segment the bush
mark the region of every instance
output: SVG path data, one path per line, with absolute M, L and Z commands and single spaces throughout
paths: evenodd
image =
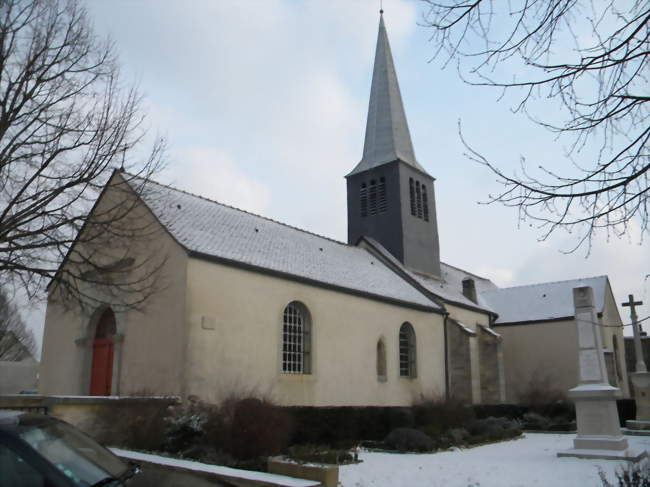
M 270 401 L 256 398 L 245 398 L 241 399 L 228 399 L 223 406 L 226 418 L 230 419 L 230 423 L 225 425 L 228 431 L 225 439 L 224 450 L 238 460 L 254 459 L 259 457 L 279 454 L 287 447 L 290 434 L 290 420 L 288 415 Z
M 325 448 L 315 445 L 297 445 L 289 448 L 289 458 L 300 463 L 307 463 L 342 464 L 348 464 L 358 460 L 358 454 L 354 451 L 343 449 L 333 449 Z
M 521 435 L 521 428 L 519 423 L 515 420 L 510 420 L 506 418 L 501 418 L 489 417 L 485 419 L 475 420 L 468 423 L 466 427 L 471 436 L 470 443 L 477 443 L 489 441 L 494 441 L 512 438 Z
M 388 436 L 384 439 L 384 443 L 388 448 L 402 452 L 426 452 L 433 451 L 436 446 L 434 441 L 427 435 L 421 431 L 411 428 L 397 428 L 388 434 Z
M 427 400 L 413 406 L 413 410 L 415 418 L 415 424 L 421 429 L 425 428 L 429 431 L 433 432 L 442 433 L 451 428 L 461 427 L 467 422 L 474 419 L 475 415 L 473 409 L 463 403 L 453 399 L 447 400 L 437 400 Z
M 528 412 L 523 415 L 522 421 L 524 429 L 535 430 L 549 430 L 551 426 L 551 421 L 550 419 L 539 414 L 534 412 Z
M 612 484 L 608 480 L 604 472 L 599 468 L 599 475 L 604 487 L 650 487 L 650 464 L 647 460 L 641 465 L 628 465 L 625 467 L 619 467 L 615 473 L 616 482 Z
M 171 410 L 171 414 L 167 419 L 166 441 L 164 445 L 164 451 L 184 457 L 204 461 L 210 461 L 232 466 L 246 466 L 250 468 L 263 468 L 264 462 L 260 461 L 261 457 L 279 454 L 286 449 L 290 433 L 290 418 L 282 409 L 265 399 L 250 397 L 230 397 L 219 406 L 192 399 Z

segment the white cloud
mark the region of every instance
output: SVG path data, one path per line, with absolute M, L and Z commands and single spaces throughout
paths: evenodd
M 174 186 L 182 188 L 187 188 L 192 192 L 210 199 L 255 213 L 263 214 L 267 212 L 270 199 L 270 192 L 268 187 L 243 173 L 237 166 L 234 160 L 230 155 L 212 148 L 207 149 L 196 149 L 185 151 L 182 159 L 168 177 L 172 177 Z

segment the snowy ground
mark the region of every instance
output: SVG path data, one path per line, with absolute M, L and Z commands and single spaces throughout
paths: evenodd
M 605 472 L 611 483 L 614 479 L 614 472 L 623 462 L 614 460 L 599 460 L 568 458 L 557 458 L 556 451 L 572 448 L 574 435 L 525 433 L 525 438 L 458 451 L 429 454 L 394 454 L 371 452 L 361 452 L 360 457 L 363 463 L 340 467 L 340 481 L 343 487 L 531 487 L 574 487 L 603 487 L 598 474 L 599 467 Z M 631 448 L 650 450 L 650 436 L 629 436 L 628 440 Z

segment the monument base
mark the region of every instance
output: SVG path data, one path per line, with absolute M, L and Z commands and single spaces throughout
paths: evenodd
M 650 372 L 635 372 L 630 374 L 632 383 L 634 387 L 634 396 L 636 403 L 636 419 L 640 422 L 646 422 L 650 421 Z M 650 429 L 650 428 L 642 428 L 645 429 Z M 632 429 L 629 425 L 628 427 Z
M 634 420 L 626 420 L 626 429 L 630 430 L 642 432 L 646 432 L 650 434 L 650 421 Z
M 621 451 L 609 450 L 601 450 L 579 449 L 576 448 L 557 452 L 557 457 L 572 457 L 584 459 L 597 459 L 620 460 L 637 462 L 648 456 L 646 450 L 634 449 L 629 449 Z

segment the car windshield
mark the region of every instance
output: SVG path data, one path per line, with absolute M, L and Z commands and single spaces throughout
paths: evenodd
M 56 467 L 79 487 L 87 487 L 110 477 L 118 478 L 124 474 L 128 468 L 125 464 L 110 452 L 82 433 L 62 422 L 54 421 L 35 425 L 35 427 L 23 429 L 19 434 L 21 438 Z

